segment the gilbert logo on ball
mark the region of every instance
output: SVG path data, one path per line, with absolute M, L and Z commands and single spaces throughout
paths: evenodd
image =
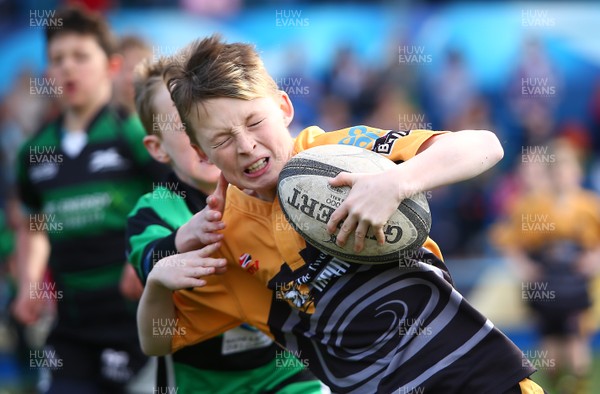
M 425 242 L 431 227 L 431 213 L 424 193 L 418 193 L 402 201 L 383 229 L 386 241 L 384 245 L 378 245 L 372 230 L 367 233 L 364 250 L 359 253 L 353 251 L 355 237 L 351 236 L 344 247 L 340 247 L 335 244 L 336 234 L 331 235 L 327 232 L 326 225 L 334 211 L 340 206 L 350 191 L 350 187 L 331 187 L 327 181 L 342 172 L 359 173 L 377 173 L 394 167 L 396 163 L 374 152 L 353 146 L 339 145 L 325 145 L 308 149 L 293 157 L 284 167 L 279 176 L 278 191 L 278 200 L 284 214 L 293 229 L 302 235 L 306 241 L 326 253 L 346 261 L 367 264 L 381 264 L 399 261 L 399 251 L 419 248 Z M 382 196 L 374 196 L 372 204 L 377 204 L 378 199 Z

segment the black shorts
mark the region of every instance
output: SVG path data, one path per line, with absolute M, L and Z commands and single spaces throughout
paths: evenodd
M 578 335 L 582 329 L 581 325 L 582 315 L 582 311 L 574 311 L 566 313 L 554 313 L 546 311 L 538 311 L 536 314 L 537 322 L 539 333 L 543 336 L 549 336 L 564 337 Z
M 148 357 L 143 354 L 137 342 L 115 344 L 111 346 L 92 344 L 67 338 L 63 338 L 51 335 L 43 352 L 37 354 L 52 359 L 45 364 L 51 372 L 51 384 L 49 394 L 73 392 L 89 394 L 112 393 L 124 393 L 127 384 L 142 368 L 148 361 Z

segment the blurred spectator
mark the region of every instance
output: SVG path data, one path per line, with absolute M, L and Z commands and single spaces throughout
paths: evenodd
M 447 124 L 447 129 L 451 130 L 480 129 L 496 131 L 493 123 L 492 123 L 489 103 L 483 95 L 479 95 L 465 102 L 462 112 L 457 113 L 455 117 Z
M 319 81 L 313 78 L 307 74 L 307 56 L 309 55 L 302 44 L 298 43 L 289 47 L 283 55 L 283 59 L 285 72 L 282 77 L 276 77 L 275 81 L 280 90 L 285 91 L 294 103 L 294 119 L 290 127 L 290 131 L 294 136 L 307 126 L 316 124 L 318 113 L 317 107 L 322 96 L 322 87 Z
M 135 112 L 133 80 L 134 70 L 137 65 L 145 59 L 150 59 L 152 56 L 152 49 L 148 43 L 138 36 L 123 36 L 119 41 L 117 47 L 117 52 L 122 58 L 121 66 L 114 78 L 113 89 L 113 99 L 114 103 L 125 108 L 131 113 Z
M 455 118 L 458 114 L 463 114 L 474 98 L 476 94 L 473 78 L 466 65 L 463 53 L 457 49 L 452 48 L 447 51 L 444 66 L 438 77 L 430 81 L 429 87 L 434 106 L 433 110 L 441 121 L 441 128 L 446 129 L 451 129 L 450 125 L 457 121 Z
M 570 143 L 558 139 L 550 150 L 533 154 L 531 160 L 523 161 L 519 167 L 522 189 L 517 198 L 513 200 L 505 221 L 495 227 L 492 234 L 494 240 L 522 281 L 522 296 L 535 314 L 542 339 L 541 347 L 548 353 L 543 356 L 554 364 L 548 371 L 557 393 L 586 393 L 590 373 L 591 355 L 589 340 L 590 333 L 584 319 L 591 305 L 588 287 L 590 279 L 597 273 L 600 267 L 600 199 L 597 195 L 581 188 L 582 169 L 575 151 Z M 543 160 L 545 154 L 549 160 Z
M 392 86 L 388 85 L 380 88 L 371 100 L 375 103 L 373 110 L 366 118 L 365 124 L 372 125 L 379 128 L 395 130 L 424 129 L 431 129 L 431 124 L 425 121 L 425 114 L 421 113 L 413 104 L 409 102 L 404 92 L 397 89 Z
M 347 101 L 350 107 L 353 121 L 363 118 L 369 109 L 361 105 L 360 99 L 366 86 L 367 78 L 367 72 L 363 67 L 362 63 L 356 59 L 356 55 L 350 47 L 340 47 L 336 53 L 331 69 L 326 72 L 324 76 L 324 85 L 325 93 L 339 97 Z
M 516 66 L 509 80 L 507 101 L 515 118 L 519 121 L 526 121 L 527 115 L 533 111 L 541 112 L 545 114 L 556 109 L 560 103 L 562 95 L 562 79 L 547 53 L 543 43 L 536 37 L 528 37 L 523 44 L 523 49 Z
M 243 3 L 243 0 L 205 0 L 201 1 L 193 0 L 180 0 L 179 3 L 181 8 L 193 13 L 207 16 L 220 17 L 228 16 L 238 13 Z
M 589 103 L 589 111 L 591 119 L 592 124 L 591 129 L 591 135 L 593 139 L 593 148 L 595 153 L 600 153 L 600 78 L 595 83 L 594 88 L 591 99 Z
M 347 127 L 352 124 L 351 117 L 351 111 L 347 101 L 334 95 L 326 95 L 321 98 L 319 106 L 319 121 L 315 124 L 319 124 L 322 129 L 326 131 L 337 130 Z

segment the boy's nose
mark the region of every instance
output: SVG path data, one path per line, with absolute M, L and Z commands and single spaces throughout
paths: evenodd
M 238 153 L 248 153 L 252 151 L 256 146 L 256 143 L 252 136 L 246 131 L 239 133 L 237 140 L 238 149 Z

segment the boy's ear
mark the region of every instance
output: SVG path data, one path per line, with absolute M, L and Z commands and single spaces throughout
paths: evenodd
M 156 135 L 148 135 L 143 138 L 143 143 L 145 147 L 149 153 L 153 158 L 155 160 L 161 163 L 168 164 L 171 162 L 171 158 L 163 149 L 162 144 L 162 140 Z
M 206 163 L 212 164 L 209 159 L 207 155 L 205 153 L 198 145 L 194 143 L 190 143 L 190 144 L 192 148 L 196 153 L 199 157 L 201 161 L 208 162 Z
M 122 68 L 124 59 L 122 55 L 118 54 L 112 54 L 108 59 L 108 64 L 109 72 L 112 78 L 113 78 L 118 74 L 121 69 Z
M 287 93 L 283 91 L 279 91 L 279 100 L 280 108 L 283 114 L 284 123 L 286 127 L 290 125 L 294 117 L 294 108 L 290 98 Z

